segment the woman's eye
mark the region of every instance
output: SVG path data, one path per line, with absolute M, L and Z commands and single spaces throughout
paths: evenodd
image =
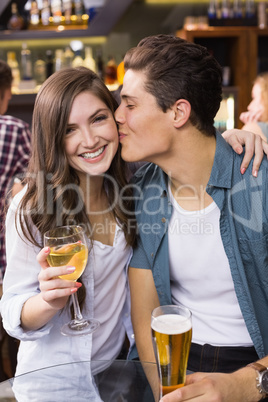
M 130 109 L 134 107 L 134 105 L 128 104 L 126 107 Z
M 96 119 L 95 117 L 94 122 L 100 122 L 107 119 L 107 116 L 105 115 L 98 115 L 100 116 L 96 116 Z
M 70 127 L 71 128 L 67 128 L 66 133 L 66 135 L 70 134 L 75 131 L 75 129 Z

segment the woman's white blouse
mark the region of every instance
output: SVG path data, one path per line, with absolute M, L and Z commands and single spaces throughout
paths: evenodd
M 83 283 L 87 290 L 85 305 L 82 312 L 85 317 L 94 317 L 102 323 L 93 336 L 93 348 L 92 344 L 92 335 L 70 337 L 61 335 L 60 328 L 71 319 L 69 305 L 59 312 L 43 327 L 35 331 L 26 331 L 22 329 L 20 317 L 23 305 L 27 299 L 39 293 L 38 273 L 41 269 L 36 257 L 40 249 L 28 243 L 18 235 L 15 225 L 15 214 L 17 206 L 25 191 L 25 188 L 14 199 L 8 211 L 6 222 L 6 239 L 7 267 L 4 278 L 3 287 L 4 292 L 0 305 L 4 327 L 10 335 L 20 340 L 16 375 L 52 365 L 95 359 L 102 360 L 111 360 L 116 358 L 121 349 L 126 329 L 130 340 L 133 344 L 133 332 L 130 319 L 130 302 L 127 278 L 127 266 L 132 253 L 131 248 L 126 245 L 122 230 L 118 227 L 113 246 L 104 245 L 98 242 L 94 242 L 86 268 L 82 276 Z M 85 376 L 85 373 L 76 373 L 74 377 Z M 105 366 L 99 366 L 98 371 L 103 370 Z M 63 381 L 59 371 L 59 382 Z M 27 396 L 27 389 L 21 389 Z M 36 236 L 40 237 L 40 233 L 36 232 Z M 88 374 L 90 383 L 91 374 Z

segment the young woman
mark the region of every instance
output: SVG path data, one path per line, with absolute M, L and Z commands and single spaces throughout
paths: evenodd
M 268 72 L 258 75 L 254 82 L 252 89 L 252 99 L 247 108 L 248 110 L 240 114 L 240 119 L 244 124 L 243 129 L 251 131 L 259 135 L 264 139 L 268 140 Z
M 7 216 L 7 250 L 8 262 L 4 286 L 4 295 L 1 301 L 1 311 L 6 330 L 20 341 L 16 375 L 56 364 L 90 360 L 113 360 L 119 355 L 124 344 L 127 332 L 131 341 L 132 330 L 128 302 L 127 268 L 135 238 L 131 199 L 126 180 L 126 167 L 120 156 L 117 126 L 114 119 L 114 114 L 117 104 L 106 87 L 96 74 L 85 68 L 61 70 L 50 77 L 42 86 L 37 96 L 33 115 L 32 138 L 32 153 L 25 189 L 14 199 Z M 44 263 L 42 257 L 51 251 L 47 248 L 41 251 L 38 258 L 42 266 L 41 270 L 36 257 L 43 245 L 43 235 L 49 229 L 66 224 L 77 224 L 85 226 L 90 250 L 87 265 L 81 279 L 83 284 L 57 278 L 75 269 L 66 266 L 53 268 Z M 79 289 L 78 294 L 84 316 L 95 317 L 101 324 L 93 335 L 66 337 L 61 335 L 60 328 L 71 319 L 70 295 Z M 20 387 L 19 398 L 29 397 L 33 384 Z M 107 365 L 104 361 L 96 370 L 103 371 Z M 40 386 L 35 383 L 36 393 Z M 62 381 L 59 376 L 55 383 Z M 74 377 L 79 378 L 77 371 Z

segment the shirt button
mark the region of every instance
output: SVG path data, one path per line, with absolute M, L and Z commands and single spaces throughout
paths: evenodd
M 161 220 L 163 224 L 164 223 L 166 222 L 166 218 L 163 217 Z
M 164 190 L 161 196 L 162 197 L 164 198 L 167 197 L 167 193 L 166 190 Z
M 151 257 L 153 258 L 154 257 L 154 253 L 151 253 Z

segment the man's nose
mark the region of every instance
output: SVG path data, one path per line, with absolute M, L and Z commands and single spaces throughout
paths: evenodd
M 122 110 L 121 106 L 120 104 L 115 112 L 115 118 L 116 122 L 121 123 L 123 119 Z

